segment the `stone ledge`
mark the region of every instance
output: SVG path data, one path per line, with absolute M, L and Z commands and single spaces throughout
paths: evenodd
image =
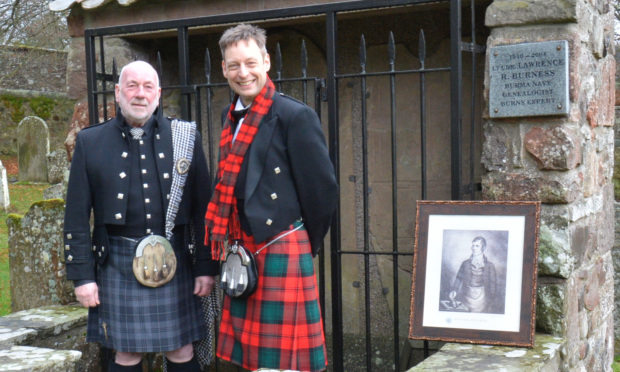
M 0 317 L 0 345 L 21 345 L 30 344 L 37 340 L 55 336 L 86 324 L 88 311 L 87 309 L 79 306 L 48 306 L 17 312 L 6 316 Z
M 548 372 L 560 370 L 562 359 L 560 353 L 565 346 L 566 340 L 548 335 L 536 334 L 535 339 L 535 347 L 531 349 L 527 348 L 449 343 L 445 345 L 437 352 L 416 366 L 406 372 L 434 371 L 432 372 L 487 371 L 517 372 Z
M 4 346 L 0 345 L 0 372 L 9 371 L 56 372 L 65 372 L 75 370 L 75 363 L 81 358 L 82 353 L 78 351 L 57 350 L 24 346 Z

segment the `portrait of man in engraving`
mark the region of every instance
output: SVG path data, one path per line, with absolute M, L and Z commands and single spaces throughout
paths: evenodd
M 505 307 L 506 260 L 507 256 L 508 231 L 484 231 L 444 230 L 444 235 L 442 261 L 442 273 L 440 303 L 439 311 L 503 314 Z

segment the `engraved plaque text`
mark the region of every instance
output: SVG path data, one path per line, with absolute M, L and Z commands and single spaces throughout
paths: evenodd
M 489 106 L 490 116 L 494 118 L 511 117 L 561 115 L 568 114 L 569 105 L 568 82 L 568 42 L 562 41 L 557 41 L 526 43 L 493 47 L 490 50 L 490 77 Z

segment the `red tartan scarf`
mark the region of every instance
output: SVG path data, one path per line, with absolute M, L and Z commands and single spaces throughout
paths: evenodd
M 231 125 L 233 119 L 231 112 L 240 96 L 236 95 L 229 112 L 221 135 L 218 168 L 217 176 L 219 180 L 208 206 L 205 218 L 206 231 L 205 245 L 209 243 L 209 236 L 212 243 L 212 258 L 217 259 L 226 237 L 230 218 L 236 202 L 234 195 L 234 190 L 244 157 L 258 130 L 260 123 L 269 110 L 273 102 L 272 98 L 275 93 L 275 86 L 267 76 L 267 82 L 253 102 L 250 110 L 246 115 L 233 144 L 233 132 Z

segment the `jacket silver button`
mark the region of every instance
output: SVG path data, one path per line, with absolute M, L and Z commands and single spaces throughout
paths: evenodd
M 164 158 L 164 153 L 159 153 L 159 157 L 162 158 Z
M 275 173 L 278 174 L 281 172 L 280 168 L 278 167 L 277 166 L 274 170 Z
M 146 174 L 147 173 L 146 169 L 142 169 L 142 174 Z
M 150 199 L 148 198 L 146 198 L 145 201 L 145 203 L 150 203 Z
M 115 216 L 116 219 L 121 219 L 122 217 L 123 216 L 119 213 L 118 212 Z
M 65 245 L 65 250 L 70 250 L 70 245 Z
M 123 134 L 122 132 L 122 137 L 125 138 L 126 137 L 124 132 Z
M 124 194 L 123 193 L 119 193 L 117 197 L 117 198 L 122 200 L 124 198 Z
M 127 152 L 123 152 L 122 155 L 123 158 L 125 158 L 129 155 L 128 154 Z
M 148 234 L 152 233 L 151 232 L 151 229 L 147 229 L 146 232 Z
M 277 199 L 277 194 L 276 193 L 272 193 L 271 196 L 271 197 L 273 200 Z
M 139 141 L 140 145 L 143 145 L 144 144 L 143 140 L 141 140 Z
M 122 171 L 119 175 L 121 179 L 125 178 L 126 176 L 127 175 L 123 172 Z
M 170 199 L 170 194 L 167 194 L 167 199 Z
M 105 247 L 102 246 L 101 250 L 102 252 L 105 251 Z
M 271 225 L 273 221 L 271 219 L 267 219 L 266 223 L 267 225 Z
M 98 252 L 98 256 L 101 257 L 102 257 L 102 253 L 100 252 Z
M 158 134 L 157 133 L 156 137 L 159 141 L 160 138 L 160 135 Z
M 73 256 L 71 255 L 70 254 L 67 258 L 68 261 L 72 261 L 73 260 Z
M 67 239 L 71 240 L 72 239 L 72 235 L 73 234 L 69 233 L 66 235 Z
M 151 214 L 147 214 L 146 217 L 147 219 L 151 219 Z
M 168 179 L 169 177 L 169 173 L 164 173 L 163 176 L 164 179 Z
M 96 250 L 96 246 L 93 246 L 92 249 L 94 252 Z
M 141 155 L 141 159 L 145 160 L 144 159 L 146 158 L 145 155 Z
M 144 184 L 143 185 L 143 186 L 145 189 L 148 188 L 148 184 L 146 183 Z

